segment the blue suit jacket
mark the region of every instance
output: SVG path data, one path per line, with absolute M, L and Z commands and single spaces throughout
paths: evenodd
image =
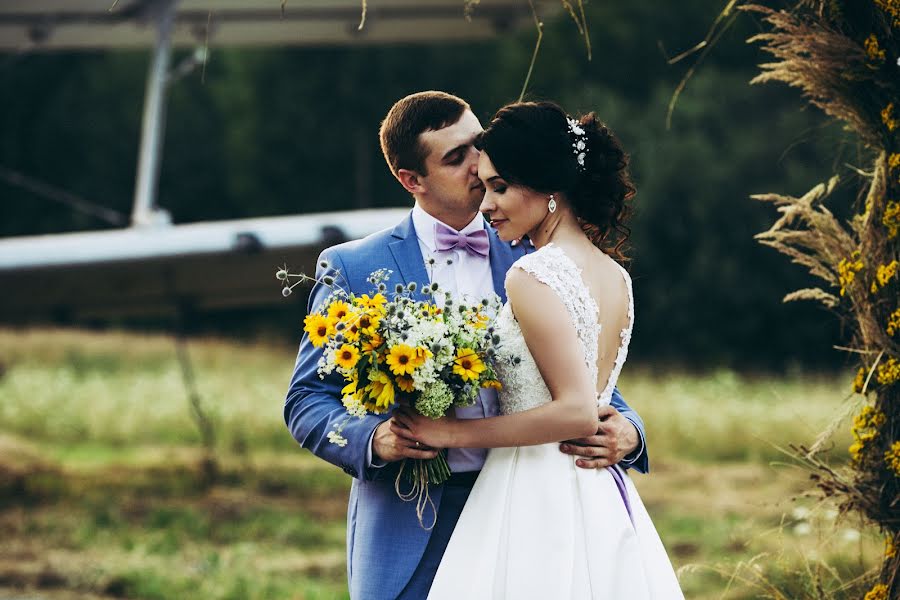
M 305 334 L 299 351 L 284 410 L 285 421 L 295 439 L 317 456 L 341 468 L 353 478 L 348 509 L 347 550 L 348 579 L 351 597 L 368 600 L 395 599 L 409 581 L 426 547 L 430 534 L 418 522 L 414 502 L 404 502 L 395 494 L 394 481 L 399 463 L 392 463 L 382 469 L 367 466 L 367 452 L 374 429 L 390 415 L 368 415 L 362 419 L 351 418 L 342 432 L 349 444 L 342 448 L 328 441 L 327 435 L 334 425 L 346 418 L 340 391 L 344 384 L 338 373 L 320 380 L 316 370 L 323 350 L 313 347 Z M 357 294 L 372 293 L 372 285 L 366 280 L 375 269 L 385 268 L 394 271 L 386 284 L 391 291 L 397 283 L 417 282 L 420 289 L 429 281 L 411 215 L 394 228 L 373 234 L 363 239 L 341 244 L 323 251 L 318 262 L 328 261 L 328 268 L 317 267 L 317 280 L 330 274 L 342 288 Z M 488 229 L 490 236 L 490 261 L 495 292 L 505 301 L 505 275 L 511 265 L 524 251 L 501 241 L 493 230 Z M 636 425 L 643 440 L 643 424 L 639 416 L 630 409 L 616 389 L 611 404 Z M 310 312 L 317 310 L 331 292 L 330 288 L 317 283 L 311 291 L 308 308 Z M 646 447 L 631 465 L 639 471 L 647 471 Z M 431 486 L 430 493 L 436 508 L 440 505 L 443 486 Z

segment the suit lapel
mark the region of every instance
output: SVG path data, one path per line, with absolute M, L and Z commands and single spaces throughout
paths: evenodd
M 396 264 L 401 278 L 404 284 L 414 282 L 419 285 L 414 297 L 422 299 L 420 291 L 424 285 L 430 282 L 425 266 L 411 214 L 394 228 L 391 235 L 396 239 L 388 244 Z

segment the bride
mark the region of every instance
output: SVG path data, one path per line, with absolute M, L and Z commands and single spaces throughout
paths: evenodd
M 618 467 L 595 470 L 577 469 L 573 457 L 558 452 L 557 441 L 595 434 L 598 404 L 607 404 L 626 357 L 634 320 L 631 279 L 617 261 L 629 232 L 624 225 L 634 191 L 627 170 L 627 158 L 615 136 L 592 113 L 575 120 L 553 103 L 521 102 L 502 107 L 475 143 L 482 152 L 477 173 L 487 189 L 481 208 L 504 241 L 528 236 L 537 249 L 514 263 L 506 278 L 507 300 L 494 327 L 501 340 L 499 363 L 501 416 L 474 420 L 441 419 L 436 422 L 407 410 L 396 413 L 392 427 L 397 434 L 425 445 L 441 448 L 469 447 L 492 448 L 470 495 L 441 562 L 428 599 L 683 599 L 674 571 L 651 520 L 629 476 Z

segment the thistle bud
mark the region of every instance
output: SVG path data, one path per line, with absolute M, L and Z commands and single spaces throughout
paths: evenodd
M 326 260 L 323 260 L 319 262 L 319 267 L 323 269 L 327 269 L 330 267 L 330 263 Z
M 404 289 L 404 287 L 403 285 L 398 283 L 395 287 L 395 293 L 399 294 L 403 293 Z
M 340 322 L 336 324 L 335 329 L 337 331 L 343 331 L 346 327 L 346 325 L 342 322 Z
M 414 282 L 410 282 L 407 287 L 407 289 L 411 292 L 415 292 L 417 289 L 418 285 Z
M 282 289 L 282 293 L 283 297 L 287 297 L 291 295 L 292 291 L 290 287 L 285 287 Z
M 288 276 L 288 272 L 284 269 L 279 269 L 276 273 L 276 279 L 283 281 L 287 280 Z
M 382 283 L 380 283 L 377 287 L 378 291 L 381 292 L 385 292 L 387 288 L 386 284 Z
M 324 276 L 322 282 L 327 286 L 332 286 L 334 283 L 334 278 L 331 276 Z

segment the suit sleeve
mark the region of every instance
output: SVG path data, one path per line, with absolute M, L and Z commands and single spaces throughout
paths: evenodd
M 641 473 L 649 473 L 649 463 L 643 421 L 636 411 L 630 408 L 616 386 L 614 390 L 611 401 L 612 406 L 635 426 L 639 436 L 639 440 L 637 448 L 631 453 L 625 456 L 620 464 L 626 468 L 632 468 Z
M 340 375 L 336 372 L 321 378 L 318 373 L 319 362 L 323 355 L 323 348 L 313 347 L 308 335 L 304 332 L 284 407 L 284 416 L 287 427 L 296 441 L 317 456 L 339 467 L 352 477 L 366 480 L 374 478 L 380 469 L 370 469 L 367 463 L 367 453 L 374 430 L 387 416 L 366 415 L 362 419 L 351 417 L 341 433 L 348 442 L 344 448 L 330 442 L 327 436 L 335 427 L 347 419 L 348 415 L 341 401 L 341 390 L 345 383 Z M 317 280 L 311 291 L 308 306 L 308 314 L 318 310 L 332 293 L 332 289 L 321 282 L 324 276 L 335 277 L 335 286 L 348 288 L 347 274 L 339 254 L 329 249 L 321 253 L 315 275 Z M 329 266 L 322 267 L 323 262 Z

